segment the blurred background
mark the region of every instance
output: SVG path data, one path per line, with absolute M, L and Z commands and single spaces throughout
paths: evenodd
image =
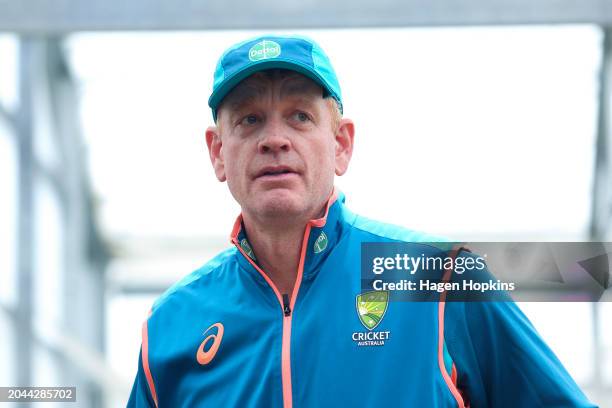
M 213 121 L 207 102 L 217 57 L 231 44 L 262 33 L 301 33 L 316 39 L 329 54 L 341 81 L 346 115 L 356 122 L 356 148 L 348 174 L 336 181 L 352 210 L 373 218 L 464 241 L 610 241 L 612 237 L 612 187 L 610 119 L 610 73 L 612 6 L 606 1 L 547 0 L 534 3 L 525 0 L 387 1 L 374 2 L 338 0 L 331 5 L 319 0 L 298 3 L 190 1 L 179 4 L 167 0 L 101 1 L 0 1 L 0 386 L 77 386 L 77 407 L 124 407 L 137 369 L 141 325 L 154 299 L 179 278 L 198 268 L 229 243 L 228 236 L 239 210 L 224 185 L 215 181 L 206 150 L 204 131 Z M 525 303 L 520 305 L 584 391 L 601 407 L 612 407 L 612 305 L 609 296 L 599 303 Z

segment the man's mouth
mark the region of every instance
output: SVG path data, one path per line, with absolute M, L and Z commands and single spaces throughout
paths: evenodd
M 298 174 L 295 170 L 287 166 L 269 166 L 271 167 L 266 167 L 257 172 L 256 179 L 261 179 L 259 178 L 268 179 L 278 179 L 285 178 L 288 176 Z

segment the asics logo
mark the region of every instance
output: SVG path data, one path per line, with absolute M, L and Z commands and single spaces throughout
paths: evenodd
M 196 356 L 197 360 L 200 365 L 206 365 L 212 361 L 220 345 L 223 335 L 224 331 L 224 327 L 222 323 L 215 323 L 210 326 L 202 335 L 206 335 L 211 329 L 216 328 L 217 330 L 216 334 L 214 333 L 207 336 L 200 345 L 197 351 Z M 205 352 L 205 347 L 207 347 L 208 343 L 212 343 L 208 348 Z

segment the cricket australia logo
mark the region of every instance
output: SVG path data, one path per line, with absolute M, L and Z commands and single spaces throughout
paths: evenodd
M 366 332 L 354 332 L 351 339 L 359 346 L 383 346 L 390 337 L 390 331 L 373 331 L 382 321 L 387 310 L 389 297 L 389 291 L 370 291 L 357 295 L 356 300 L 356 309 L 359 320 L 368 331 Z

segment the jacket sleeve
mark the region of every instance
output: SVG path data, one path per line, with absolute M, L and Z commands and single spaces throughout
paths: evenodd
M 152 398 L 144 371 L 142 361 L 142 349 L 139 355 L 138 371 L 133 385 L 129 399 L 127 403 L 127 408 L 156 408 Z
M 491 407 L 595 407 L 585 396 L 552 351 L 541 338 L 531 323 L 509 296 L 503 301 L 475 302 L 446 302 L 444 317 L 445 322 L 444 337 L 458 374 L 458 387 L 465 395 L 473 408 Z

